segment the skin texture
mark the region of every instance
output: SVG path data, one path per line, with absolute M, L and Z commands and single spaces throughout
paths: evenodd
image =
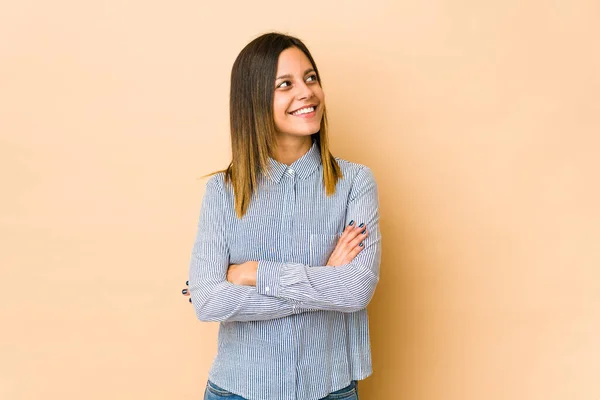
M 277 70 L 273 103 L 273 111 L 276 130 L 276 140 L 277 146 L 272 157 L 283 164 L 290 165 L 308 151 L 312 144 L 311 135 L 319 131 L 325 105 L 325 97 L 311 63 L 304 53 L 296 47 L 292 47 L 283 51 L 279 57 Z M 354 222 L 346 227 L 328 261 L 327 266 L 334 267 L 349 263 L 363 248 L 360 244 L 369 235 L 366 226 Z M 233 284 L 255 286 L 258 261 L 250 260 L 240 264 L 230 264 L 226 279 Z M 291 114 L 307 106 L 315 106 L 314 112 L 301 116 Z M 189 296 L 189 292 L 186 287 L 182 292 L 184 296 Z

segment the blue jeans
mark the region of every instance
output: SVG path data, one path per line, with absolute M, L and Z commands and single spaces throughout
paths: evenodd
M 247 400 L 242 397 L 229 392 L 225 389 L 221 388 L 210 381 L 208 381 L 205 391 L 204 400 L 219 400 L 223 399 L 232 400 Z M 358 394 L 357 381 L 352 381 L 349 386 L 331 393 L 327 396 L 319 400 L 359 400 Z

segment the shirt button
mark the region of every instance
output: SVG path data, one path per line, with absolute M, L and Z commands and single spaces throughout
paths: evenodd
M 265 292 L 269 292 L 270 288 L 268 286 L 266 287 L 265 288 Z
M 288 169 L 288 174 L 293 175 L 295 172 L 293 169 Z

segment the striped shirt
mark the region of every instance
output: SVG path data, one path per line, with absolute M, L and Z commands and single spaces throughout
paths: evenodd
M 344 177 L 338 181 L 335 194 L 329 197 L 325 193 L 320 152 L 316 141 L 309 151 L 289 166 L 270 158 L 269 162 L 272 174 L 261 176 L 257 190 L 243 219 L 237 218 L 234 207 L 234 198 L 232 186 L 224 183 L 224 173 L 218 173 L 209 179 L 201 207 L 196 238 L 193 247 L 189 273 L 189 289 L 198 320 L 220 322 L 217 354 L 209 373 L 209 379 L 220 387 L 250 400 L 300 400 L 319 399 L 350 384 L 351 380 L 361 380 L 372 373 L 368 320 L 366 307 L 372 297 L 378 281 L 381 252 L 377 185 L 369 167 L 336 158 Z M 369 230 L 363 249 L 351 262 L 337 267 L 325 266 L 344 228 L 352 220 L 365 224 Z M 256 286 L 233 285 L 226 280 L 228 266 L 250 260 L 258 261 Z

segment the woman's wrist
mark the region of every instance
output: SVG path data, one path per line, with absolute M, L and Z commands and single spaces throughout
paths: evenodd
M 227 280 L 232 283 L 238 285 L 252 286 L 256 286 L 258 263 L 258 261 L 247 261 L 241 264 L 231 264 L 227 272 Z
M 246 264 L 245 269 L 245 285 L 252 286 L 256 286 L 257 276 L 258 265 L 258 261 L 248 261 L 244 264 Z

